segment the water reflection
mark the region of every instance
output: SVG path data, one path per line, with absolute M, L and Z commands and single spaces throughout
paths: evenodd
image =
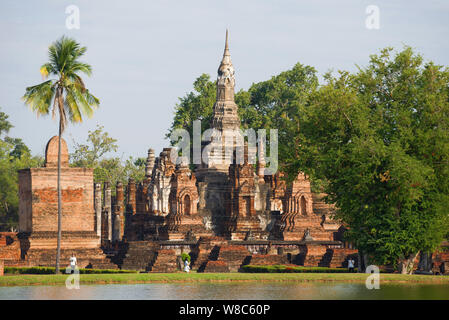
M 228 299 L 270 300 L 284 299 L 288 300 L 317 299 L 321 300 L 334 299 L 440 299 L 449 300 L 449 285 L 381 285 L 380 290 L 369 290 L 362 284 L 354 284 L 346 283 L 342 284 L 290 283 L 269 283 L 208 283 L 174 284 L 98 285 L 81 285 L 79 290 L 74 289 L 70 290 L 62 286 L 0 287 L 0 300 L 17 299 L 96 299 L 100 300 L 105 299 L 109 300 L 118 299 L 148 299 L 152 300 L 189 299 L 197 300 L 206 299 Z

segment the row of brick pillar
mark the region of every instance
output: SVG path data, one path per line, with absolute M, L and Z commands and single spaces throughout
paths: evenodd
M 94 197 L 95 218 L 96 222 L 95 224 L 97 236 L 101 237 L 101 241 L 118 241 L 122 240 L 124 234 L 125 216 L 124 191 L 123 184 L 119 181 L 116 186 L 116 196 L 112 197 L 111 187 L 109 182 L 105 182 L 102 187 L 101 183 L 95 183 L 94 190 L 95 190 Z M 113 205 L 113 199 L 115 200 Z
M 116 196 L 112 197 L 111 187 L 109 182 L 104 182 L 103 186 L 99 183 L 95 183 L 94 188 L 94 195 L 95 223 L 97 236 L 101 237 L 101 241 L 118 241 L 122 240 L 125 234 L 125 219 L 126 215 L 134 215 L 137 211 L 142 212 L 147 211 L 146 200 L 148 189 L 148 183 L 144 183 L 142 187 L 139 187 L 139 192 L 137 192 L 135 180 L 131 178 L 128 183 L 126 193 L 126 201 L 125 198 L 125 192 L 123 184 L 119 181 L 116 185 Z

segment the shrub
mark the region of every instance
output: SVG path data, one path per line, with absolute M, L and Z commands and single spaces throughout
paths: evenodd
M 4 267 L 4 274 L 55 274 L 55 267 Z M 79 270 L 80 274 L 101 274 L 124 273 L 138 273 L 138 271 L 132 270 L 107 269 L 87 269 L 81 268 Z M 60 269 L 60 273 L 65 274 L 65 268 Z
M 4 273 L 7 274 L 54 274 L 55 272 L 55 268 L 53 267 L 5 267 L 4 269 Z
M 181 258 L 183 262 L 186 260 L 190 263 L 191 262 L 191 258 L 189 254 L 185 253 L 182 253 Z
M 242 267 L 242 272 L 251 273 L 347 273 L 349 269 L 343 268 L 339 268 L 317 267 L 304 267 L 300 266 L 296 267 L 292 266 L 276 265 L 271 265 L 267 266 L 263 265 L 246 265 Z

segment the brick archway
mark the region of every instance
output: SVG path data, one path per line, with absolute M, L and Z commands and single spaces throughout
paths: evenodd
M 186 194 L 183 199 L 183 208 L 184 214 L 190 215 L 192 211 L 191 208 L 191 200 L 189 195 L 187 194 Z
M 306 200 L 304 196 L 301 196 L 300 201 L 300 211 L 302 215 L 306 216 L 307 214 L 307 204 Z

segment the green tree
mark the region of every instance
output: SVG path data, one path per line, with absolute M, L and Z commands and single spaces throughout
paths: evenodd
M 43 159 L 39 157 L 31 157 L 28 147 L 23 143 L 21 139 L 6 137 L 0 140 L 0 231 L 7 231 L 11 229 L 17 229 L 18 225 L 18 170 L 31 167 L 36 167 L 42 165 Z M 8 115 L 0 111 L 0 138 L 3 133 L 7 133 L 13 126 L 8 120 Z
M 98 183 L 110 182 L 114 184 L 119 181 L 126 184 L 128 179 L 132 178 L 138 181 L 142 181 L 144 177 L 146 160 L 145 158 L 136 158 L 130 157 L 124 161 L 119 157 L 114 157 L 106 158 L 105 155 L 118 149 L 117 140 L 111 137 L 108 132 L 105 132 L 103 126 L 97 126 L 96 130 L 89 132 L 87 140 L 85 144 L 81 144 L 74 141 L 75 151 L 70 154 L 70 158 L 71 166 L 78 167 L 86 167 L 94 169 L 94 180 Z
M 117 140 L 111 137 L 110 137 L 108 133 L 103 131 L 105 127 L 97 125 L 97 128 L 93 131 L 89 131 L 87 140 L 87 144 L 80 144 L 74 141 L 74 145 L 75 151 L 70 155 L 70 159 L 73 166 L 78 167 L 85 167 L 92 168 L 97 167 L 99 160 L 106 154 L 113 151 L 117 151 L 118 145 L 116 144 Z
M 324 190 L 328 195 L 328 201 L 339 207 L 336 216 L 347 225 L 346 238 L 375 263 L 398 265 L 403 273 L 411 273 L 413 262 L 419 252 L 432 252 L 442 241 L 448 229 L 449 183 L 449 70 L 430 62 L 424 63 L 422 57 L 413 53 L 412 49 L 406 48 L 393 57 L 390 49 L 383 49 L 379 55 L 371 56 L 370 64 L 353 75 L 342 71 L 338 76 L 326 75 L 326 84 L 319 89 L 305 106 L 302 117 L 296 123 L 301 128 L 299 153 L 297 158 L 289 155 L 284 159 L 290 171 L 295 173 L 300 169 L 325 181 Z
M 24 154 L 30 154 L 30 150 L 20 138 L 17 138 L 5 137 L 4 141 L 12 145 L 13 146 L 13 150 L 11 151 L 10 155 L 15 158 L 19 158 Z
M 256 130 L 261 128 L 270 129 L 278 129 L 279 161 L 280 169 L 288 174 L 287 178 L 290 181 L 296 178 L 298 170 L 291 169 L 291 159 L 298 159 L 301 148 L 301 129 L 299 124 L 305 107 L 309 102 L 310 97 L 314 94 L 318 87 L 318 79 L 316 74 L 316 70 L 312 67 L 297 63 L 289 70 L 282 72 L 278 75 L 274 76 L 269 80 L 253 84 L 248 91 L 250 95 L 250 104 L 244 107 L 242 112 L 245 116 L 242 120 L 247 126 Z
M 58 197 L 58 233 L 56 263 L 56 273 L 60 273 L 59 272 L 61 233 L 61 222 L 62 218 L 61 205 L 61 188 L 60 184 L 61 166 L 61 137 L 68 122 L 82 122 L 84 116 L 92 117 L 93 113 L 93 109 L 99 106 L 99 100 L 89 92 L 79 74 L 83 73 L 89 76 L 91 75 L 92 69 L 90 65 L 79 60 L 83 56 L 87 49 L 86 47 L 82 47 L 74 40 L 63 36 L 52 44 L 48 48 L 49 62 L 42 65 L 40 71 L 43 77 L 54 76 L 54 78 L 43 82 L 35 86 L 27 87 L 23 97 L 25 104 L 29 105 L 32 111 L 40 115 L 48 115 L 52 110 L 52 116 L 59 115 L 59 131 L 57 187 Z
M 13 145 L 10 144 L 0 139 L 0 231 L 8 231 L 12 229 L 17 229 L 18 225 L 18 209 L 19 205 L 18 192 L 18 170 L 33 167 L 40 167 L 43 163 L 43 158 L 39 157 L 32 157 L 27 151 L 19 155 L 21 156 L 15 156 L 13 152 Z
M 13 127 L 9 120 L 8 121 L 9 116 L 3 112 L 0 111 L 0 136 L 5 133 L 8 133 L 11 128 Z
M 169 138 L 172 132 L 176 129 L 186 129 L 192 136 L 193 130 L 193 121 L 200 120 L 202 125 L 201 129 L 203 131 L 209 128 L 213 113 L 213 107 L 216 97 L 216 84 L 210 80 L 210 76 L 207 74 L 203 74 L 196 79 L 193 85 L 194 90 L 183 97 L 179 98 L 179 103 L 176 105 L 174 118 L 168 133 L 165 137 Z
M 136 158 L 130 157 L 123 162 L 118 157 L 114 157 L 100 160 L 97 165 L 94 169 L 94 175 L 95 181 L 99 183 L 103 183 L 107 181 L 114 184 L 120 181 L 124 184 L 127 183 L 129 178 L 133 178 L 136 182 L 143 181 L 145 174 L 145 167 L 146 159 L 142 158 Z

